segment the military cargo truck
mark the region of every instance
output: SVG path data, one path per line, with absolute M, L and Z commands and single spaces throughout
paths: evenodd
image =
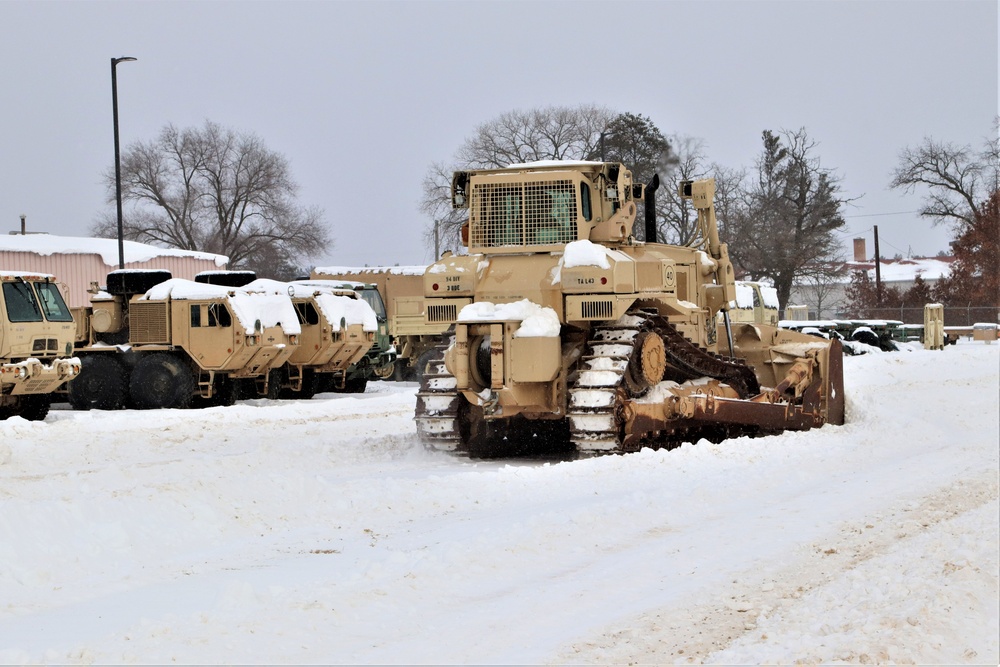
M 438 342 L 442 333 L 447 329 L 447 324 L 429 321 L 424 311 L 423 277 L 427 266 L 408 266 L 347 267 L 343 266 L 317 267 L 310 275 L 315 279 L 358 281 L 376 286 L 385 305 L 388 332 L 398 355 L 393 376 L 396 380 L 414 379 L 421 366 L 419 359 L 427 354 Z
M 300 325 L 299 345 L 281 368 L 282 398 L 309 398 L 317 393 L 331 391 L 354 392 L 364 391 L 368 378 L 358 368 L 375 345 L 379 326 L 375 312 L 353 287 L 321 281 L 302 281 L 282 282 L 264 279 L 259 279 L 244 285 L 247 290 L 286 294 L 290 297 Z
M 345 386 L 334 390 L 356 393 L 364 391 L 368 381 L 376 379 L 385 380 L 394 378 L 398 355 L 394 340 L 390 333 L 387 308 L 377 285 L 373 283 L 360 281 L 324 278 L 322 271 L 316 271 L 313 275 L 318 277 L 310 279 L 303 279 L 295 282 L 310 283 L 318 283 L 327 286 L 354 290 L 374 311 L 378 325 L 373 345 L 362 359 L 348 369 Z
M 169 271 L 118 271 L 109 273 L 105 290 L 93 286 L 91 306 L 80 310 L 75 353 L 82 359 L 84 382 L 69 384 L 68 399 L 75 409 L 116 409 L 128 406 L 141 409 L 187 407 L 197 398 L 204 404 L 231 404 L 243 394 L 276 397 L 280 387 L 280 368 L 294 352 L 300 332 L 297 315 L 288 296 L 248 292 L 242 289 L 171 278 Z
M 29 420 L 43 420 L 48 414 L 53 393 L 75 378 L 81 372 L 81 362 L 73 353 L 75 327 L 73 316 L 60 291 L 54 275 L 28 272 L 0 271 L 0 284 L 3 294 L 0 300 L 0 418 L 19 416 Z
M 469 255 L 444 257 L 427 268 L 424 277 L 424 310 L 428 323 L 448 327 L 422 377 L 415 413 L 418 433 L 429 447 L 476 456 L 530 454 L 565 445 L 584 455 L 635 451 L 643 447 L 675 447 L 681 442 L 769 433 L 844 423 L 844 400 L 841 343 L 811 337 L 764 324 L 731 322 L 727 312 L 737 293 L 727 246 L 720 242 L 714 208 L 714 180 L 681 181 L 677 192 L 697 210 L 699 235 L 688 247 L 656 243 L 655 176 L 649 184 L 634 183 L 631 172 L 621 163 L 549 161 L 494 169 L 455 172 L 452 184 L 453 207 L 468 210 L 469 220 L 464 230 Z M 636 241 L 632 234 L 638 204 L 645 204 L 646 242 Z
M 736 299 L 730 302 L 728 310 L 730 321 L 734 323 L 754 323 L 778 326 L 780 309 L 776 289 L 771 286 L 752 281 L 735 281 L 735 287 Z M 720 311 L 719 316 L 720 321 L 724 319 L 724 311 Z

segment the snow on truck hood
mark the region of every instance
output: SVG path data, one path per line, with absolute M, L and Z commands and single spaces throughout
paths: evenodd
M 525 299 L 514 303 L 495 304 L 491 302 L 476 302 L 463 307 L 458 316 L 458 321 L 462 322 L 501 321 L 520 321 L 521 324 L 514 337 L 558 337 L 560 330 L 560 323 L 558 317 L 552 308 L 540 306 Z
M 229 303 L 237 319 L 248 335 L 256 333 L 256 321 L 264 328 L 280 326 L 286 335 L 296 335 L 301 333 L 298 317 L 287 293 L 279 294 L 263 291 L 250 292 L 246 289 L 200 283 L 188 280 L 173 278 L 153 287 L 142 296 L 140 300 L 165 300 L 169 298 L 179 300 L 224 299 Z

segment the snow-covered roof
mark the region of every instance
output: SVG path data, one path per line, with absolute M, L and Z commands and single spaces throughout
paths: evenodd
M 118 265 L 118 239 L 108 239 L 81 237 L 69 237 L 44 234 L 28 234 L 0 236 L 0 251 L 31 252 L 41 255 L 64 254 L 96 254 L 101 256 L 105 264 L 112 266 Z M 160 257 L 191 257 L 211 261 L 221 268 L 230 261 L 227 256 L 210 253 L 159 247 L 131 241 L 123 241 L 124 261 L 128 263 L 148 261 Z
M 879 269 L 882 281 L 889 282 L 912 282 L 918 274 L 925 280 L 939 280 L 948 276 L 951 268 L 952 258 L 907 258 L 903 259 L 879 259 Z M 849 282 L 851 273 L 858 270 L 866 271 L 870 279 L 875 280 L 875 263 L 871 262 L 849 262 L 845 264 L 848 274 L 842 282 Z
M 360 273 L 407 275 L 423 275 L 427 267 L 424 265 L 405 265 L 403 266 L 369 266 L 361 267 L 339 266 L 317 267 L 313 271 L 319 274 L 340 275 Z

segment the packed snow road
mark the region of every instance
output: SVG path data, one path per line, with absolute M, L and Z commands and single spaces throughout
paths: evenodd
M 475 462 L 424 451 L 414 439 L 414 385 L 373 384 L 364 396 L 326 395 L 300 402 L 250 401 L 225 409 L 115 413 L 56 410 L 42 423 L 13 419 L 0 423 L 0 663 L 649 663 L 870 662 L 996 664 L 998 660 L 998 434 L 1000 346 L 968 343 L 939 352 L 918 351 L 847 358 L 848 423 L 841 427 L 591 460 Z

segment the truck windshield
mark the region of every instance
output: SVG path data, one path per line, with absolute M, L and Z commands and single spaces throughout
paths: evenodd
M 10 322 L 43 322 L 42 313 L 38 305 L 33 291 L 27 282 L 22 281 L 18 282 L 3 282 L 3 293 L 8 318 Z
M 386 312 L 380 295 L 377 289 L 364 289 L 359 290 L 359 294 L 369 305 L 375 312 L 378 318 L 383 319 L 386 317 Z
M 65 302 L 56 284 L 47 282 L 35 282 L 34 284 L 46 319 L 53 322 L 69 322 L 73 321 L 72 313 Z

